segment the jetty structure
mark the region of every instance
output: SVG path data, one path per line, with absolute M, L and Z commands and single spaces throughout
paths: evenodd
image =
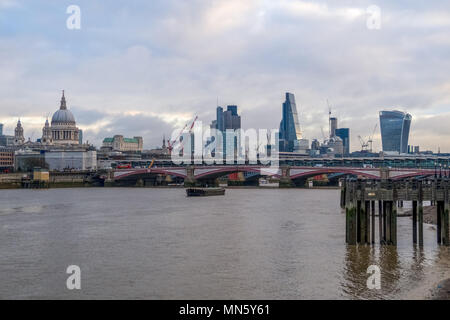
M 449 195 L 450 185 L 450 177 L 433 177 L 435 178 L 411 179 L 396 180 L 390 179 L 346 179 L 341 181 L 341 208 L 345 209 L 346 219 L 346 243 L 350 245 L 363 244 L 375 244 L 375 233 L 378 232 L 380 244 L 385 245 L 397 245 L 397 207 L 403 205 L 403 201 L 412 201 L 412 237 L 413 243 L 423 247 L 423 201 L 429 201 L 437 207 L 437 217 L 436 238 L 439 245 L 450 246 L 449 231 L 449 221 L 450 199 Z M 376 221 L 376 213 L 378 213 L 378 225 Z

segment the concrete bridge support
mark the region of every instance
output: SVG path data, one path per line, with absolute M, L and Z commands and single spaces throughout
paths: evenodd
M 290 176 L 290 167 L 288 166 L 282 166 L 281 169 L 282 174 L 280 178 L 279 185 L 280 188 L 287 188 L 295 186 Z
M 190 166 L 189 166 L 187 167 L 186 168 L 186 177 L 184 181 L 184 186 L 187 187 L 194 187 L 197 185 L 197 181 L 195 178 L 194 171 L 194 167 Z

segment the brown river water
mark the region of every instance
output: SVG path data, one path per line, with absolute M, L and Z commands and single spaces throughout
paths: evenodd
M 82 188 L 76 189 L 22 190 L 0 190 L 0 299 L 43 298 L 80 299 L 388 299 L 421 298 L 449 271 L 449 250 L 436 244 L 434 226 L 424 226 L 425 245 L 423 249 L 415 248 L 412 243 L 411 218 L 402 216 L 398 221 L 398 247 L 346 246 L 345 241 L 345 217 L 339 207 L 339 190 L 275 189 L 227 189 L 225 196 L 196 198 L 186 198 L 184 189 L 144 188 Z M 81 270 L 81 290 L 67 290 L 66 285 L 66 267 L 77 264 Z M 367 289 L 368 265 L 378 265 L 381 271 L 381 290 Z

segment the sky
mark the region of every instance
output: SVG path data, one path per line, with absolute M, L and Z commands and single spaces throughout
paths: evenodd
M 450 1 L 397 1 L 245 0 L 155 0 L 149 1 L 83 0 L 0 0 L 0 123 L 4 123 L 5 134 L 12 134 L 19 117 L 25 130 L 25 137 L 34 140 L 41 136 L 43 124 L 58 108 L 62 89 L 85 139 L 99 147 L 104 137 L 121 134 L 127 137 L 143 136 L 145 149 L 161 146 L 163 135 L 169 136 L 174 129 L 190 121 L 197 115 L 205 125 L 214 119 L 216 105 L 238 105 L 244 128 L 278 129 L 281 118 L 281 108 L 285 92 L 295 93 L 301 128 L 306 139 L 323 139 L 322 132 L 328 133 L 328 101 L 341 127 L 350 127 L 351 151 L 360 150 L 359 135 L 366 140 L 379 122 L 379 110 L 400 110 L 409 112 L 413 117 L 409 144 L 420 146 L 422 150 L 450 152 Z M 68 29 L 66 21 L 72 15 L 66 11 L 71 4 L 80 7 L 80 29 Z M 381 144 L 378 124 L 374 137 L 374 150 L 380 150 Z M 369 24 L 375 17 L 370 6 L 380 8 L 379 24 Z

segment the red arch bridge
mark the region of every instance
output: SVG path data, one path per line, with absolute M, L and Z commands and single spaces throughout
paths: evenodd
M 246 180 L 255 180 L 261 177 L 272 177 L 280 180 L 280 185 L 297 185 L 308 178 L 320 175 L 328 175 L 329 179 L 352 175 L 360 178 L 375 179 L 391 179 L 395 180 L 409 178 L 420 178 L 435 175 L 436 171 L 434 169 L 402 168 L 369 168 L 347 167 L 305 167 L 289 166 L 271 167 L 259 165 L 201 165 L 197 166 L 188 166 L 184 167 L 180 166 L 166 167 L 141 168 L 121 169 L 111 171 L 108 180 L 118 182 L 132 181 L 136 182 L 163 177 L 171 177 L 171 179 L 182 182 L 186 185 L 200 184 L 205 183 L 210 184 L 219 177 L 229 174 L 240 172 L 245 173 Z

